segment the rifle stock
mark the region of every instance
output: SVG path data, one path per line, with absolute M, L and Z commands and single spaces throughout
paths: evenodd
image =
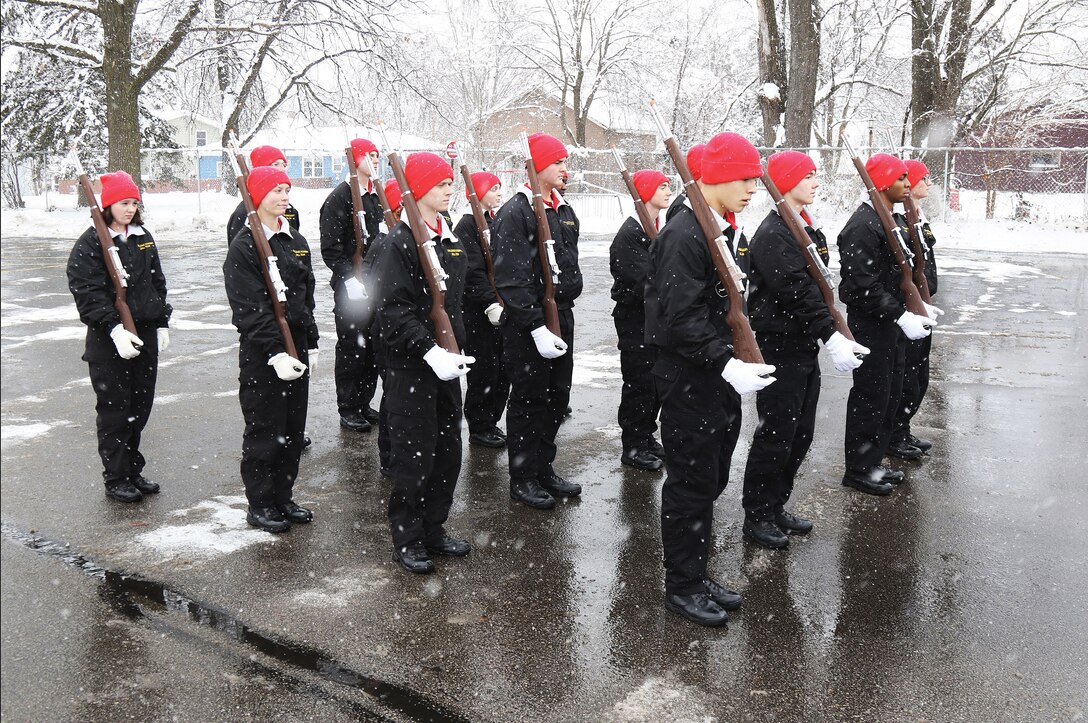
M 924 303 L 931 303 L 931 295 L 927 279 L 924 272 L 926 259 L 929 253 L 921 234 L 921 223 L 919 211 L 912 195 L 908 194 L 907 198 L 904 202 L 905 213 L 909 228 L 909 235 L 913 252 L 912 267 L 912 278 Z
M 650 100 L 651 111 L 666 148 L 684 184 L 685 191 L 707 243 L 711 258 L 720 282 L 727 293 L 729 306 L 725 317 L 733 336 L 734 355 L 743 362 L 754 363 L 764 363 L 757 341 L 743 310 L 743 281 L 744 277 L 728 249 L 726 241 L 709 205 L 691 174 L 674 136 L 665 124 L 653 100 Z
M 904 254 L 905 245 L 901 233 L 882 194 L 878 192 L 865 166 L 843 133 L 841 137 L 851 157 L 854 166 L 866 189 L 874 209 L 878 215 L 886 237 L 886 241 L 900 270 L 900 278 L 899 287 L 904 295 L 906 310 L 928 319 L 918 288 L 913 281 L 913 271 Z
M 634 203 L 634 207 L 646 235 L 650 241 L 655 240 L 657 233 L 657 226 L 645 204 L 642 200 L 636 189 L 631 175 L 626 167 L 616 146 L 612 144 L 611 149 L 622 177 Z
M 228 147 L 228 157 L 232 164 L 236 182 L 247 212 L 249 226 L 259 257 L 265 262 L 261 264 L 262 274 L 272 305 L 273 315 L 287 354 L 295 359 L 299 357 L 285 313 L 286 288 L 279 273 L 277 258 L 272 251 L 247 186 L 248 167 L 244 158 L 237 148 L 237 141 L 232 132 Z
M 520 137 L 525 158 L 525 166 L 533 199 L 533 208 L 537 223 L 537 235 L 538 257 L 541 267 L 541 274 L 544 285 L 544 295 L 542 306 L 546 327 L 553 335 L 562 337 L 557 306 L 555 299 L 555 288 L 558 283 L 560 275 L 554 249 L 554 241 L 547 218 L 540 183 L 531 154 L 527 133 L 523 131 Z
M 98 237 L 105 265 L 115 292 L 114 307 L 120 317 L 123 327 L 132 334 L 138 334 L 134 320 L 127 302 L 127 282 L 128 274 L 120 260 L 119 252 L 113 240 L 94 192 L 93 187 L 74 150 L 72 156 L 75 162 L 79 184 L 87 198 L 93 223 Z
M 415 241 L 421 267 L 429 288 L 432 302 L 429 316 L 434 326 L 437 344 L 448 352 L 460 354 L 452 325 L 444 306 L 446 273 L 441 266 L 435 250 L 433 240 L 406 179 L 403 163 L 395 151 L 389 150 L 388 160 L 394 176 L 401 188 L 403 209 Z M 389 144 L 382 128 L 383 146 L 392 149 Z
M 490 286 L 495 295 L 497 303 L 503 306 L 503 302 L 498 292 L 494 278 L 494 268 L 490 248 L 490 230 L 481 203 L 471 179 L 471 174 L 466 165 L 461 163 L 461 173 L 467 189 L 472 214 L 478 230 L 478 240 L 485 263 L 486 275 Z
M 351 195 L 353 228 L 356 244 L 352 259 L 353 272 L 357 280 L 362 282 L 362 261 L 365 254 L 365 230 L 363 224 L 364 213 L 361 192 L 353 150 L 350 144 L 345 148 L 346 161 L 349 173 L 348 180 Z
M 813 242 L 805 230 L 802 220 L 796 211 L 788 204 L 768 173 L 764 172 L 762 181 L 771 196 L 780 215 L 805 257 L 807 270 L 818 286 L 821 296 L 832 317 L 835 330 L 848 339 L 854 340 L 845 318 L 835 305 L 834 291 L 831 286 L 831 274 L 824 264 Z

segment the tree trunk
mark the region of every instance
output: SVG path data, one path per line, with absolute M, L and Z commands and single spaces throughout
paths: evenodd
M 105 84 L 105 105 L 106 123 L 109 146 L 108 159 L 109 171 L 123 170 L 129 173 L 138 186 L 142 185 L 141 163 L 140 154 L 139 89 L 132 71 L 132 30 L 135 18 L 137 0 L 114 0 L 99 4 L 99 12 L 104 33 L 102 70 Z
M 757 0 L 758 30 L 758 52 L 760 88 L 757 92 L 763 123 L 764 145 L 774 146 L 777 138 L 777 127 L 780 125 L 787 93 L 787 80 L 783 63 L 784 52 L 773 0 Z
M 815 16 L 813 0 L 788 0 L 791 39 L 789 65 L 788 94 L 785 99 L 785 146 L 795 148 L 808 147 L 811 143 L 814 107 L 820 56 L 820 29 Z

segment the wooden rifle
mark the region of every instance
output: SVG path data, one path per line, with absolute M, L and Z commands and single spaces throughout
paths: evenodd
M 523 131 L 520 136 L 529 186 L 532 196 L 532 204 L 537 223 L 537 248 L 544 288 L 542 306 L 546 328 L 556 337 L 562 337 L 557 306 L 555 299 L 555 289 L 559 282 L 560 273 L 554 249 L 554 241 L 548 221 L 540 183 L 531 154 L 527 133 Z
M 912 194 L 908 193 L 904 203 L 905 214 L 908 224 L 909 237 L 913 251 L 911 260 L 913 269 L 912 278 L 919 291 L 923 302 L 930 304 L 932 299 L 925 273 L 925 262 L 928 255 L 928 249 L 922 237 L 922 225 L 919 211 Z M 894 153 L 901 158 L 900 154 L 895 151 L 896 147 L 893 136 L 888 132 L 887 134 L 890 146 Z
M 686 161 L 671 130 L 667 127 L 655 103 L 652 99 L 650 103 L 651 112 L 669 154 L 682 179 L 687 197 L 707 243 L 713 264 L 721 285 L 727 293 L 729 305 L 725 318 L 732 332 L 734 356 L 744 362 L 753 363 L 764 363 L 757 341 L 747 318 L 744 313 L 743 286 L 744 275 L 736 264 L 724 235 L 710 207 L 687 167 Z
M 648 239 L 652 242 L 657 236 L 657 227 L 655 221 L 635 188 L 631 174 L 626 167 L 616 146 L 612 144 L 611 148 L 613 155 L 629 193 L 631 195 L 638 218 Z
M 299 356 L 287 321 L 284 303 L 286 299 L 286 288 L 278 268 L 278 259 L 272 251 L 263 226 L 248 190 L 247 181 L 249 170 L 245 159 L 239 151 L 237 138 L 232 130 L 228 143 L 228 157 L 231 163 L 237 185 L 247 212 L 248 223 L 261 263 L 262 273 L 272 306 L 273 315 L 283 341 L 286 353 L 297 360 Z
M 77 172 L 79 184 L 89 203 L 91 216 L 99 241 L 105 265 L 115 293 L 114 307 L 118 314 L 124 329 L 133 334 L 139 335 L 127 301 L 127 282 L 129 275 L 121 261 L 118 248 L 114 243 L 90 181 L 75 150 L 72 150 L 71 155 Z
M 913 271 L 907 260 L 908 249 L 902 234 L 902 230 L 895 221 L 884 197 L 876 188 L 865 166 L 845 135 L 845 128 L 841 128 L 840 136 L 866 189 L 873 207 L 879 218 L 885 234 L 887 243 L 900 270 L 900 278 L 899 287 L 904 295 L 906 309 L 928 320 L 928 316 L 918 289 L 913 280 Z
M 364 213 L 361 190 L 357 173 L 357 165 L 355 161 L 353 148 L 349 144 L 345 149 L 346 162 L 349 173 L 348 180 L 351 196 L 353 228 L 356 244 L 352 259 L 353 272 L 358 282 L 363 282 L 362 267 L 362 261 L 365 254 L 366 234 L 364 223 Z
M 385 135 L 384 125 L 379 125 L 383 145 L 390 150 L 387 158 L 394 175 L 401 188 L 403 209 L 407 216 L 407 221 L 415 241 L 420 264 L 432 299 L 429 317 L 433 324 L 438 346 L 451 353 L 460 354 L 452 325 L 444 306 L 446 289 L 445 282 L 448 276 L 442 267 L 436 251 L 433 238 L 407 182 L 403 163 L 397 153 L 393 151 Z M 444 222 L 439 214 L 439 224 Z
M 794 208 L 788 204 L 768 173 L 764 172 L 762 181 L 776 205 L 777 210 L 805 257 L 807 270 L 817 285 L 824 302 L 832 317 L 835 330 L 851 341 L 854 339 L 845 318 L 835 305 L 832 274 L 823 261 L 815 244 L 806 231 L 803 220 Z
M 494 268 L 490 248 L 490 228 L 487 222 L 481 201 L 478 197 L 471 178 L 471 174 L 466 165 L 462 163 L 461 168 L 462 177 L 466 185 L 471 211 L 478 231 L 477 238 L 484 259 L 487 278 L 490 286 L 495 294 L 497 303 L 504 304 L 497 290 L 494 278 Z

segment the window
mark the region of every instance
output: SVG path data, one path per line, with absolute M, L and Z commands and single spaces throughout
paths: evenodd
M 202 147 L 208 145 L 208 132 L 205 130 L 196 130 L 196 147 Z
M 339 178 L 345 174 L 346 158 L 343 156 L 336 157 L 334 156 L 332 160 L 331 169 L 331 177 L 335 178 Z
M 1047 169 L 1058 168 L 1060 165 L 1060 153 L 1057 151 L 1032 151 L 1029 168 L 1034 169 Z
M 307 157 L 302 160 L 302 178 L 317 178 L 324 177 L 323 159 L 319 157 Z

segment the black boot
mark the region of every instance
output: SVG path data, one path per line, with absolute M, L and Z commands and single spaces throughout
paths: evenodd
M 131 484 L 144 495 L 152 494 L 156 494 L 160 492 L 160 486 L 156 483 L 147 479 L 141 475 L 137 475 L 131 479 Z
M 341 414 L 340 419 L 340 426 L 345 429 L 352 431 L 363 433 L 370 432 L 372 428 L 371 423 L 361 414 L 353 412 Z
M 286 532 L 290 527 L 290 523 L 280 512 L 276 507 L 256 507 L 250 506 L 248 509 L 246 520 L 249 525 L 274 533 L 279 533 Z
M 511 481 L 510 494 L 511 498 L 535 509 L 552 509 L 555 505 L 555 499 L 539 485 L 535 479 Z
M 923 451 L 924 453 L 929 451 L 933 446 L 933 442 L 927 439 L 917 437 L 913 435 L 909 435 L 907 440 L 909 444 Z
M 895 470 L 879 464 L 876 469 L 879 476 L 880 481 L 888 484 L 897 485 L 901 483 L 905 480 L 905 473 L 900 470 Z
M 450 537 L 449 535 L 444 534 L 426 540 L 424 544 L 427 551 L 433 554 L 438 555 L 460 557 L 467 556 L 471 551 L 471 545 L 465 540 Z
M 746 519 L 742 528 L 743 536 L 766 548 L 773 549 L 780 549 L 789 545 L 789 539 L 772 520 L 752 520 Z
M 125 503 L 134 503 L 143 500 L 143 495 L 139 489 L 128 480 L 119 480 L 121 481 L 111 482 L 106 484 L 105 491 L 106 496 L 117 501 Z
M 472 445 L 490 448 L 503 448 L 506 444 L 506 439 L 494 430 L 486 430 L 488 431 L 472 433 L 469 436 L 469 443 Z
M 651 471 L 655 471 L 661 468 L 663 464 L 662 460 L 648 450 L 642 449 L 634 449 L 632 450 L 627 450 L 622 454 L 621 459 L 622 464 L 642 470 Z
M 704 592 L 699 592 L 689 595 L 680 595 L 666 594 L 665 601 L 665 608 L 687 619 L 700 625 L 712 627 L 725 625 L 728 621 L 728 613 Z
M 922 450 L 912 445 L 906 440 L 892 442 L 886 451 L 886 455 L 906 460 L 916 460 L 921 458 L 924 454 Z
M 720 584 L 709 578 L 704 580 L 704 586 L 710 598 L 726 611 L 732 611 L 738 609 L 742 603 L 742 597 L 739 593 L 729 590 Z
M 785 510 L 779 510 L 776 514 L 775 521 L 776 525 L 784 532 L 803 535 L 808 533 L 813 529 L 813 525 L 812 521 L 797 516 Z
M 392 557 L 393 561 L 398 563 L 406 571 L 417 574 L 426 574 L 434 571 L 434 563 L 429 557 L 422 542 L 417 542 L 402 546 L 394 545 Z
M 373 425 L 378 423 L 379 419 L 379 412 L 368 406 L 362 413 L 362 415 L 367 421 Z
M 566 480 L 553 472 L 549 474 L 541 476 L 539 483 L 544 490 L 555 497 L 575 497 L 581 495 L 582 489 L 580 485 Z
M 652 436 L 647 437 L 644 443 L 643 448 L 655 456 L 661 459 L 665 459 L 665 451 L 662 445 L 656 438 Z
M 842 481 L 842 485 L 851 487 L 868 494 L 883 496 L 890 494 L 893 488 L 892 485 L 882 481 L 873 481 L 868 473 L 856 473 L 848 471 Z
M 299 506 L 292 501 L 286 503 L 277 505 L 277 508 L 289 522 L 302 524 L 312 522 L 313 515 L 311 510 Z

